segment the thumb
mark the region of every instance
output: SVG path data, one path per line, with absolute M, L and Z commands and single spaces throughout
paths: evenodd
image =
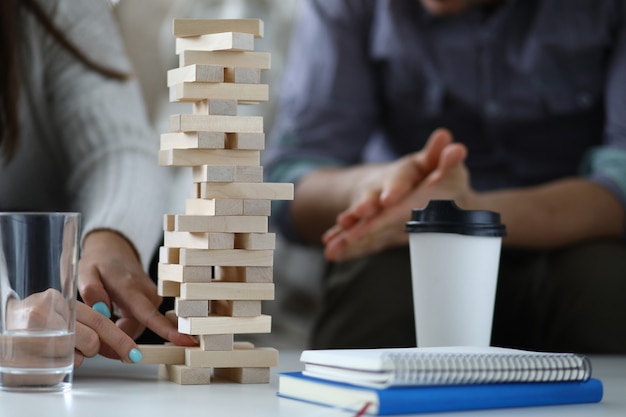
M 453 137 L 450 131 L 444 128 L 439 128 L 432 133 L 422 150 L 406 156 L 399 161 L 395 170 L 384 183 L 381 192 L 380 201 L 383 206 L 390 206 L 402 198 L 423 180 L 429 176 L 438 166 L 442 151 L 453 142 Z
M 78 276 L 78 290 L 85 304 L 89 306 L 109 319 L 111 316 L 111 302 L 108 294 L 102 282 L 99 270 L 95 265 L 86 265 L 79 261 Z
M 466 146 L 460 143 L 454 143 L 447 146 L 443 149 L 439 158 L 438 166 L 429 179 L 432 183 L 438 181 L 451 175 L 453 171 L 463 166 L 465 160 L 466 160 L 468 152 Z

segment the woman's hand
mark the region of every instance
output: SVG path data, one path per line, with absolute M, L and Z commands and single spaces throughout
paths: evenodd
M 78 270 L 78 289 L 85 303 L 90 306 L 98 305 L 98 310 L 107 316 L 113 311 L 120 316 L 115 318 L 115 324 L 132 338 L 138 337 L 147 327 L 160 336 L 178 345 L 196 345 L 196 340 L 190 336 L 178 333 L 176 326 L 157 310 L 162 300 L 158 295 L 156 285 L 144 271 L 138 257 L 130 243 L 118 233 L 108 230 L 98 230 L 91 233 L 85 238 Z

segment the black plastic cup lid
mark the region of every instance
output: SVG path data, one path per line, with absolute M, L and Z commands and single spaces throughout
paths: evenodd
M 464 210 L 458 207 L 454 201 L 450 200 L 431 200 L 424 209 L 413 209 L 411 220 L 406 223 L 405 231 L 409 233 L 452 233 L 475 236 L 479 236 L 502 237 L 506 235 L 506 230 L 505 225 L 500 222 L 500 217 L 499 213 L 483 210 Z

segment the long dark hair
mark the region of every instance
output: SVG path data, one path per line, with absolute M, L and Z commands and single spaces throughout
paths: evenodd
M 78 49 L 54 24 L 36 0 L 0 0 L 0 142 L 6 163 L 10 161 L 17 149 L 20 130 L 18 109 L 20 77 L 19 36 L 19 15 L 20 7 L 32 14 L 38 22 L 50 35 L 57 42 L 86 67 L 107 77 L 122 81 L 129 79 L 131 74 L 114 70 L 92 60 Z

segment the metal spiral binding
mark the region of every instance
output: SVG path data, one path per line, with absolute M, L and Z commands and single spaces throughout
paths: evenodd
M 397 383 L 427 385 L 445 385 L 510 382 L 540 382 L 583 381 L 591 378 L 591 363 L 588 357 L 574 354 L 539 354 L 519 355 L 497 354 L 469 354 L 447 353 L 413 355 L 409 353 L 390 352 L 385 355 L 384 360 L 391 362 L 395 370 L 394 379 Z

